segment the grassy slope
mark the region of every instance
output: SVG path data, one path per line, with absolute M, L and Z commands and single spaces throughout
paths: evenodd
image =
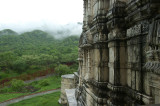
M 44 96 L 40 96 L 25 100 L 21 101 L 20 102 L 9 105 L 10 106 L 61 106 L 58 104 L 58 100 L 60 96 L 60 92 L 55 92 L 55 93 L 43 95 Z
M 0 94 L 0 102 L 4 101 L 17 97 L 24 95 L 27 95 L 27 93 L 12 93 L 14 94 L 8 93 L 4 93 L 6 94 Z
M 59 88 L 61 87 L 61 78 L 60 77 L 56 77 L 50 76 L 52 77 L 45 78 L 49 81 L 49 85 L 47 86 L 40 87 L 42 88 L 37 91 L 37 92 L 46 91 L 47 90 Z M 39 81 L 38 80 L 38 82 L 39 82 Z M 34 83 L 34 82 L 33 81 L 33 83 Z M 34 87 L 34 84 L 33 85 Z M 35 84 L 35 86 L 36 86 L 36 85 Z
M 61 78 L 60 77 L 56 77 L 52 76 L 44 79 L 47 79 L 49 81 L 49 85 L 47 86 L 40 87 L 42 88 L 35 92 L 40 92 L 52 89 L 60 88 L 61 84 L 60 81 L 61 83 Z M 9 99 L 15 98 L 18 97 L 29 94 L 32 94 L 30 93 L 7 93 L 3 94 L 0 94 L 0 102 L 5 101 Z M 39 80 L 39 81 L 32 82 L 31 84 L 34 86 L 38 86 L 38 83 L 43 80 Z

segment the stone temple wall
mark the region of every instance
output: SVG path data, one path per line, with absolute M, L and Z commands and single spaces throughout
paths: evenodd
M 160 0 L 84 0 L 84 12 L 83 27 L 83 31 L 80 38 L 79 45 L 79 68 L 77 78 L 76 97 L 79 105 L 86 106 L 99 106 L 104 105 L 113 106 L 129 106 L 139 104 L 156 104 L 160 103 Z
M 160 104 L 160 0 L 84 0 L 84 12 L 83 27 L 83 31 L 80 37 L 79 46 L 79 68 L 77 74 L 75 75 L 76 89 L 76 95 L 77 102 L 79 106 L 129 106 L 151 104 Z

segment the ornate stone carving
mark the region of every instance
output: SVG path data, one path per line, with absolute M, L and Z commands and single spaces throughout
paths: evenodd
M 127 30 L 127 37 L 132 37 L 138 35 L 142 34 L 141 33 L 141 29 L 142 25 L 141 24 L 137 24 L 139 25 L 136 25 L 128 29 Z
M 160 44 L 159 46 L 160 40 L 160 36 L 159 38 L 160 34 L 160 16 L 158 15 L 150 25 L 149 32 L 147 39 L 147 44 L 149 45 L 148 49 L 149 48 L 147 52 L 146 53 L 147 61 L 145 65 L 144 64 L 144 68 L 148 69 L 146 70 L 157 74 L 160 74 Z

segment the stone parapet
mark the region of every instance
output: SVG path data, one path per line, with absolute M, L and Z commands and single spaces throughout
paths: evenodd
M 75 96 L 75 89 L 65 89 L 66 94 L 67 98 L 67 102 L 68 106 L 77 106 L 77 102 Z
M 75 88 L 75 81 L 74 77 L 75 79 L 74 74 L 68 74 L 66 75 L 62 75 L 61 78 L 62 78 L 61 81 L 61 96 L 59 102 L 60 104 L 65 105 L 67 104 L 67 98 L 65 89 L 70 89 Z

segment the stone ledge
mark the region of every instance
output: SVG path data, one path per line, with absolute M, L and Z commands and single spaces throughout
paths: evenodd
M 74 74 L 68 74 L 60 76 L 63 78 L 67 78 L 72 79 L 74 78 Z
M 77 102 L 75 96 L 75 89 L 65 89 L 68 103 L 69 106 L 77 106 Z

